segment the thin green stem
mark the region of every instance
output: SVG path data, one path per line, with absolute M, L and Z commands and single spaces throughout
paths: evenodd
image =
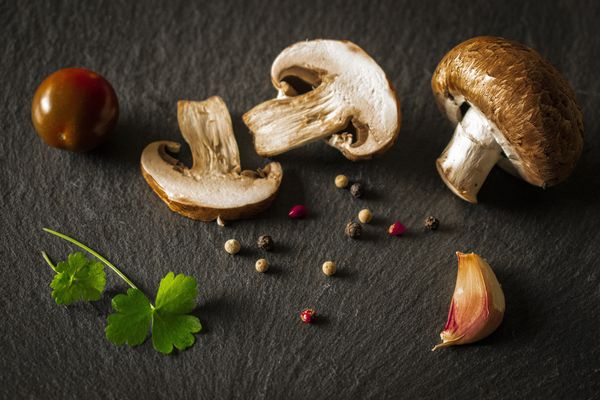
M 132 281 L 126 276 L 114 265 L 108 261 L 108 260 L 92 249 L 78 241 L 68 236 L 63 234 L 47 228 L 43 228 L 44 231 L 59 237 L 77 246 L 86 251 L 97 258 L 106 265 L 110 268 L 122 279 L 128 284 L 131 288 L 138 289 Z
M 41 252 L 42 256 L 47 263 L 50 267 L 56 273 L 58 273 L 55 266 L 54 266 L 49 257 L 45 251 L 43 251 Z

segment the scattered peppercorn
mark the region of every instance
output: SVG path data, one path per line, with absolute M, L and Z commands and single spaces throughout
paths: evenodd
M 393 236 L 400 236 L 405 233 L 406 229 L 404 225 L 400 222 L 396 220 L 388 229 L 388 233 Z
M 348 186 L 349 181 L 346 175 L 337 175 L 335 179 L 335 186 L 340 189 L 345 188 Z
M 362 228 L 360 224 L 359 224 L 355 222 L 351 221 L 347 223 L 345 230 L 345 234 L 349 237 L 354 239 L 359 237 L 360 236 L 362 232 Z
M 262 235 L 258 238 L 257 245 L 260 249 L 267 251 L 271 251 L 272 250 L 274 246 L 273 239 L 268 235 Z
M 235 239 L 231 239 L 226 241 L 224 247 L 226 252 L 233 255 L 238 253 L 240 251 L 241 247 L 240 243 L 236 240 Z
M 311 309 L 304 309 L 300 314 L 300 320 L 306 324 L 311 324 L 314 320 L 316 316 L 316 314 L 315 310 Z
M 359 221 L 364 224 L 367 223 L 368 223 L 372 220 L 373 216 L 370 210 L 368 209 L 364 209 L 359 212 L 358 217 Z
M 437 230 L 439 227 L 439 220 L 436 218 L 432 216 L 428 216 L 425 220 L 424 224 L 425 224 L 426 229 L 433 231 Z
M 362 185 L 359 183 L 355 183 L 351 185 L 350 190 L 351 195 L 356 198 L 360 198 L 363 194 L 363 192 Z
M 260 259 L 256 261 L 255 265 L 256 271 L 262 273 L 266 272 L 269 268 L 269 264 L 267 260 L 265 259 Z
M 336 263 L 332 261 L 327 261 L 323 263 L 322 268 L 323 273 L 327 276 L 331 276 L 335 274 L 336 272 Z
M 307 213 L 307 210 L 305 206 L 301 205 L 294 205 L 290 210 L 288 214 L 289 217 L 293 219 L 300 219 L 305 217 Z

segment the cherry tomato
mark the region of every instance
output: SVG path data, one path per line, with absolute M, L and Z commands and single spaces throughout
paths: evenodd
M 118 117 L 119 110 L 117 97 L 110 83 L 97 73 L 83 68 L 66 68 L 53 73 L 44 80 L 36 90 L 32 104 L 32 119 L 34 127 L 38 134 L 48 145 L 67 150 L 81 152 L 93 149 L 102 143 L 110 134 L 114 130 Z

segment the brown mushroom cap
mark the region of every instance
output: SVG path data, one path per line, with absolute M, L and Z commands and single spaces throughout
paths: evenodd
M 523 179 L 532 184 L 544 187 L 559 183 L 569 176 L 581 154 L 583 143 L 583 128 L 582 113 L 571 87 L 561 74 L 535 50 L 516 42 L 497 37 L 476 37 L 460 44 L 447 53 L 440 62 L 432 78 L 432 89 L 439 107 L 455 124 L 460 117 L 458 110 L 463 100 L 478 108 L 498 129 L 504 137 L 496 139 Z

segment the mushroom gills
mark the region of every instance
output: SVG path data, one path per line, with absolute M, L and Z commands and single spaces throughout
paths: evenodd
M 456 194 L 463 199 L 472 203 L 477 203 L 477 194 L 490 171 L 502 157 L 502 148 L 496 140 L 493 124 L 475 107 L 471 105 L 456 126 L 453 137 L 439 158 L 436 163 L 438 171 L 447 186 Z
M 278 98 L 292 97 L 307 93 L 313 90 L 321 84 L 321 79 L 317 73 L 300 67 L 294 67 L 296 68 L 286 70 L 284 76 L 278 84 Z

